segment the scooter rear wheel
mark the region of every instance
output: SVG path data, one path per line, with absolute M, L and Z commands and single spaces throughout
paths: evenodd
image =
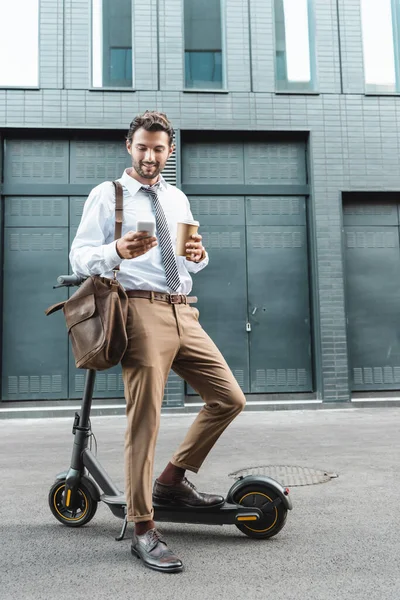
M 286 506 L 281 502 L 275 506 L 268 506 L 279 497 L 274 489 L 266 484 L 258 483 L 253 484 L 246 485 L 236 490 L 233 499 L 235 503 L 251 508 L 259 508 L 263 513 L 263 518 L 258 521 L 237 523 L 238 529 L 251 538 L 266 539 L 274 536 L 284 527 L 288 512 Z
M 65 491 L 65 480 L 59 480 L 55 482 L 50 490 L 48 498 L 50 510 L 57 520 L 69 527 L 81 527 L 90 521 L 94 516 L 97 510 L 98 502 L 93 498 L 89 489 L 82 481 L 77 491 L 77 502 L 75 508 L 66 508 L 63 503 Z

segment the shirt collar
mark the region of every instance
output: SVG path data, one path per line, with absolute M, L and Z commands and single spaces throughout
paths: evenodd
M 137 193 L 143 185 L 143 184 L 138 181 L 127 173 L 127 168 L 123 173 L 120 179 L 121 184 L 122 183 L 132 196 L 136 195 Z M 160 173 L 159 180 L 160 186 L 162 189 L 166 189 L 167 183 Z

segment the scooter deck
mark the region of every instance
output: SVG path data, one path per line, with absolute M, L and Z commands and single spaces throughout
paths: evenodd
M 250 508 L 226 502 L 221 506 L 202 508 L 188 507 L 176 505 L 163 505 L 154 503 L 154 520 L 160 522 L 166 522 L 219 525 L 228 524 L 235 524 L 242 521 L 255 521 L 263 517 L 261 510 L 255 507 Z M 122 494 L 118 496 L 101 495 L 100 499 L 108 505 L 114 514 L 120 518 L 124 518 L 126 506 L 125 496 Z
M 243 520 L 257 520 L 262 517 L 261 511 L 256 508 L 248 508 L 226 502 L 221 506 L 206 508 L 196 508 L 170 505 L 165 506 L 154 504 L 155 521 L 168 522 L 202 524 L 213 524 L 217 525 L 230 524 L 234 524 Z

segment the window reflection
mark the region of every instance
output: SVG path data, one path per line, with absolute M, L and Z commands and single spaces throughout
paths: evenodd
M 223 85 L 221 4 L 220 0 L 184 0 L 185 47 L 185 88 L 210 89 L 221 89 Z
M 92 63 L 93 73 L 92 77 L 93 87 L 132 87 L 132 0 L 92 0 Z
M 392 0 L 361 0 L 361 7 L 364 63 L 365 81 L 367 88 L 373 89 L 375 88 L 383 90 L 392 91 L 396 91 L 396 73 L 394 47 L 392 8 Z
M 25 86 L 30 87 L 39 85 L 39 0 L 0 0 L 0 86 L 21 87 Z
M 310 48 L 310 21 L 309 0 L 275 0 L 275 32 L 276 54 L 276 76 L 278 89 L 311 89 L 314 85 L 314 81 Z

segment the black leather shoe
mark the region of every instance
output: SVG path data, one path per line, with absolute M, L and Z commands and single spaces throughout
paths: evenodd
M 156 479 L 153 489 L 153 503 L 161 505 L 172 505 L 196 508 L 211 508 L 223 505 L 225 501 L 222 496 L 209 494 L 198 492 L 195 486 L 184 477 L 180 483 L 169 485 L 161 483 Z
M 155 528 L 148 531 L 143 535 L 137 535 L 134 532 L 131 548 L 131 552 L 143 561 L 146 566 L 157 571 L 168 572 L 179 572 L 183 570 L 183 565 L 181 561 L 167 546 L 161 536 L 160 532 Z

